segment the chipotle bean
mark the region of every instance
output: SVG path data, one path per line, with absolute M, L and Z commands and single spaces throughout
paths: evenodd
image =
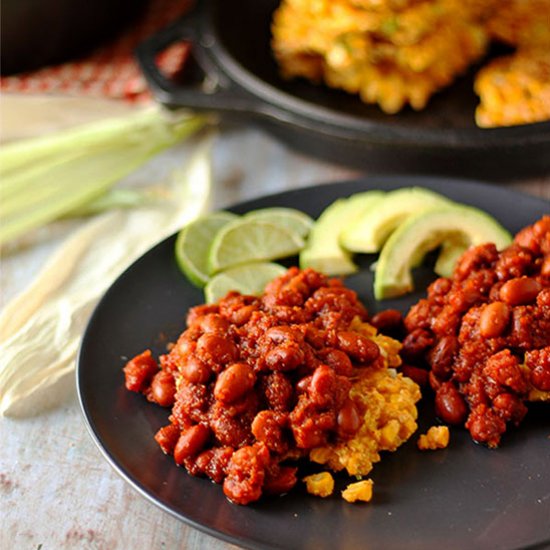
M 301 332 L 289 326 L 281 325 L 270 328 L 266 331 L 265 338 L 271 342 L 276 344 L 280 344 L 285 343 L 291 341 L 302 342 L 304 338 Z
M 279 468 L 277 473 L 273 475 L 267 475 L 264 482 L 263 489 L 265 493 L 275 495 L 281 495 L 289 492 L 297 483 L 297 467 L 287 466 Z
M 195 455 L 204 448 L 210 435 L 210 431 L 208 427 L 203 424 L 198 424 L 189 428 L 182 433 L 179 438 L 174 449 L 174 459 L 177 464 L 181 465 L 186 458 Z
M 535 300 L 540 289 L 540 285 L 535 279 L 528 277 L 521 277 L 508 280 L 500 289 L 500 297 L 502 301 L 510 305 L 522 305 L 531 303 Z
M 190 382 L 196 384 L 204 384 L 209 380 L 212 373 L 211 369 L 202 361 L 197 356 L 191 356 L 186 359 L 182 366 L 181 364 L 180 370 L 181 374 Z
M 125 376 L 125 384 L 127 389 L 131 391 L 138 392 L 145 391 L 147 387 L 150 383 L 153 377 L 158 371 L 158 365 L 154 358 L 153 358 L 150 350 L 147 350 L 133 358 L 127 363 L 123 369 Z
M 222 335 L 226 334 L 229 330 L 230 324 L 225 318 L 220 315 L 216 313 L 209 313 L 198 319 L 197 323 L 202 331 L 205 333 L 216 333 Z
M 311 378 L 311 381 L 308 389 L 311 399 L 317 403 L 321 404 L 325 404 L 326 402 L 331 400 L 334 393 L 334 387 L 336 383 L 336 374 L 331 368 L 325 365 L 320 365 L 314 372 Z
M 427 385 L 429 372 L 425 369 L 424 369 L 407 364 L 403 364 L 401 367 L 401 371 L 406 377 L 410 378 L 420 386 L 423 387 Z
M 510 307 L 504 302 L 497 301 L 489 304 L 482 310 L 479 321 L 479 329 L 482 336 L 486 338 L 492 338 L 500 336 L 505 330 L 510 318 Z
M 376 314 L 370 319 L 371 324 L 377 328 L 382 334 L 397 334 L 403 327 L 403 317 L 400 311 L 395 309 L 387 309 Z
M 371 363 L 378 358 L 380 354 L 380 350 L 377 344 L 365 336 L 352 331 L 340 331 L 337 335 L 338 343 L 338 347 L 343 351 L 347 353 L 358 362 L 362 364 L 367 364 Z
M 164 371 L 159 371 L 154 377 L 151 383 L 150 391 L 148 394 L 149 399 L 163 407 L 167 407 L 173 405 L 175 396 L 176 389 L 174 377 L 171 373 Z
M 412 329 L 402 342 L 403 346 L 401 354 L 406 360 L 414 364 L 421 360 L 424 354 L 434 343 L 434 336 L 429 331 L 422 328 Z
M 338 431 L 338 435 L 345 437 L 351 437 L 357 432 L 361 424 L 360 416 L 354 403 L 351 399 L 348 398 L 338 413 L 337 419 Z
M 304 351 L 296 342 L 287 342 L 280 344 L 268 351 L 265 357 L 265 364 L 270 370 L 281 371 L 287 371 L 294 370 L 304 362 Z
M 468 412 L 467 406 L 462 396 L 452 382 L 446 382 L 440 386 L 436 393 L 435 404 L 436 413 L 441 420 L 449 424 L 456 425 L 462 424 L 465 420 Z
M 327 365 L 331 366 L 338 375 L 347 376 L 351 376 L 353 372 L 353 366 L 351 361 L 348 355 L 341 350 L 333 349 L 328 349 L 322 356 L 324 361 Z
M 433 372 L 441 380 L 448 380 L 452 373 L 452 368 L 454 356 L 458 346 L 458 342 L 455 336 L 443 336 L 429 354 L 429 362 Z
M 219 375 L 214 388 L 214 395 L 216 399 L 225 403 L 231 403 L 236 401 L 253 388 L 256 380 L 256 377 L 252 367 L 245 363 L 233 363 Z
M 203 361 L 210 361 L 219 365 L 223 365 L 235 361 L 238 356 L 238 351 L 236 346 L 232 340 L 226 337 L 211 333 L 206 333 L 201 336 L 197 342 L 196 353 Z
M 165 454 L 171 454 L 173 451 L 181 433 L 180 427 L 174 424 L 170 424 L 159 429 L 154 438 L 157 442 Z

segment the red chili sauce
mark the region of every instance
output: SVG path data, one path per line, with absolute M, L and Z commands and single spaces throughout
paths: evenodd
M 127 389 L 144 393 L 150 401 L 172 408 L 169 425 L 160 429 L 155 437 L 164 452 L 173 455 L 176 463 L 184 466 L 192 475 L 204 475 L 223 485 L 224 494 L 234 503 L 245 504 L 257 500 L 263 494 L 280 494 L 288 492 L 296 483 L 297 466 L 287 461 L 307 455 L 310 449 L 353 436 L 359 427 L 358 414 L 349 395 L 354 368 L 373 364 L 382 359 L 377 344 L 349 328 L 353 318 L 366 320 L 367 312 L 353 291 L 344 287 L 340 281 L 328 278 L 314 271 L 291 268 L 286 274 L 270 283 L 261 297 L 246 296 L 233 292 L 216 304 L 191 308 L 187 318 L 187 327 L 168 354 L 159 356 L 160 367 L 148 350 L 129 361 L 124 369 Z
M 419 380 L 418 374 L 429 372 L 429 382 L 435 393 L 436 412 L 441 419 L 450 424 L 465 425 L 474 440 L 492 447 L 497 447 L 509 423 L 517 426 L 527 413 L 526 403 L 534 391 L 550 392 L 550 216 L 545 216 L 534 224 L 520 231 L 510 246 L 500 252 L 491 243 L 470 248 L 460 259 L 451 278 L 438 278 L 428 289 L 427 297 L 411 308 L 405 319 L 406 334 L 401 354 L 405 361 L 404 372 Z

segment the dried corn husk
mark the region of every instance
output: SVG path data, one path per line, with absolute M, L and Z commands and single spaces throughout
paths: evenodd
M 63 399 L 58 389 L 67 387 L 61 382 L 74 372 L 77 349 L 88 319 L 95 305 L 106 289 L 124 269 L 154 244 L 171 234 L 207 209 L 210 195 L 211 176 L 208 141 L 200 146 L 184 173 L 174 176 L 179 180 L 168 187 L 166 201 L 155 201 L 147 207 L 107 212 L 93 219 L 73 235 L 55 254 L 27 290 L 8 304 L 0 316 L 0 415 L 25 416 L 39 413 L 48 405 Z

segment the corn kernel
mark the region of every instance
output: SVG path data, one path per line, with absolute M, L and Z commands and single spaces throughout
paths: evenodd
M 350 484 L 346 488 L 342 493 L 342 497 L 348 502 L 352 503 L 358 501 L 368 502 L 372 499 L 373 491 L 373 481 L 369 479 L 368 480 L 364 480 Z
M 329 472 L 320 472 L 322 473 L 313 474 L 304 478 L 303 480 L 306 484 L 306 488 L 309 493 L 323 498 L 332 495 L 334 488 L 334 480 L 332 476 Z

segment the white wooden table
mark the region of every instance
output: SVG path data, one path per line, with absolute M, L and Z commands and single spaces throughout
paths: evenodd
M 67 399 L 51 411 L 30 419 L 0 419 L 0 426 L 0 549 L 50 550 L 97 549 L 105 550 L 128 549 L 225 549 L 234 547 L 191 528 L 148 502 L 121 479 L 103 458 L 87 433 L 77 401 L 75 389 L 71 386 L 67 391 Z M 239 201 L 310 184 L 347 179 L 359 175 L 358 171 L 327 164 L 299 155 L 257 129 L 232 127 L 222 128 L 214 147 L 214 169 L 215 183 L 214 208 L 224 207 Z M 56 230 L 44 241 L 3 257 L 0 278 L 0 306 L 4 304 L 27 284 L 49 255 L 75 225 L 69 225 Z M 158 173 L 181 164 L 181 158 L 191 145 L 183 145 L 160 156 L 133 176 L 137 180 L 154 180 Z M 544 178 L 507 184 L 511 188 L 550 199 L 550 176 Z

